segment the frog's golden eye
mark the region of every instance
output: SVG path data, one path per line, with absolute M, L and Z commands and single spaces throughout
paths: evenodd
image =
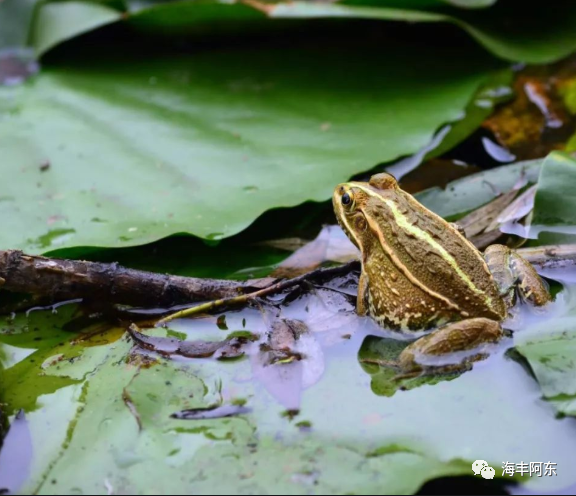
M 350 211 L 353 209 L 354 205 L 354 196 L 353 191 L 349 190 L 344 192 L 342 192 L 341 199 L 341 203 L 343 206 L 345 210 Z

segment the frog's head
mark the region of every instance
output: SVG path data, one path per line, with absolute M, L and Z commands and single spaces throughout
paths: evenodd
M 380 217 L 381 207 L 385 197 L 394 195 L 399 188 L 396 179 L 387 172 L 373 175 L 369 182 L 349 182 L 340 184 L 335 188 L 333 196 L 333 205 L 338 222 L 352 242 L 361 250 L 369 244 L 374 238 L 374 232 L 367 227 L 377 225 L 384 221 Z

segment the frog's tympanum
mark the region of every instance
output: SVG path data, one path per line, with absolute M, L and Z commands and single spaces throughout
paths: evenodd
M 412 196 L 401 189 L 393 176 L 383 173 L 373 176 L 368 183 L 360 182 L 343 183 L 336 187 L 333 197 L 334 208 L 338 221 L 350 239 L 361 250 L 362 264 L 356 309 L 360 315 L 369 315 L 384 327 L 406 331 L 435 330 L 407 347 L 400 356 L 398 366 L 407 376 L 434 370 L 433 358 L 450 354 L 457 355 L 497 341 L 502 337 L 501 322 L 506 319 L 518 293 L 526 300 L 540 307 L 551 299 L 545 284 L 530 264 L 510 248 L 500 245 L 490 246 L 483 255 L 465 237 L 458 228 L 427 209 Z M 452 370 L 470 366 L 470 361 L 481 358 L 483 354 L 476 354 L 450 366 Z

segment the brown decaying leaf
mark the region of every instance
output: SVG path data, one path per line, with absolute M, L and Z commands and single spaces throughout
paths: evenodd
M 518 194 L 518 190 L 512 190 L 497 197 L 496 199 L 472 212 L 458 221 L 458 225 L 464 229 L 466 236 L 470 239 L 485 231 L 508 205 L 513 201 Z
M 491 131 L 501 145 L 510 151 L 519 160 L 524 160 L 543 157 L 554 150 L 563 150 L 568 139 L 573 135 L 576 128 L 576 119 L 566 108 L 562 95 L 562 88 L 576 76 L 576 58 L 572 57 L 556 64 L 545 66 L 530 66 L 520 71 L 514 81 L 515 99 L 500 106 L 494 114 L 483 123 L 483 127 Z

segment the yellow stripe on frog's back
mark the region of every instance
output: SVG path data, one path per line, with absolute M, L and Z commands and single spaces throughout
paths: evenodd
M 494 308 L 493 301 L 491 297 L 483 290 L 477 287 L 467 274 L 459 265 L 455 258 L 439 243 L 427 232 L 412 224 L 406 216 L 401 212 L 393 201 L 385 198 L 360 183 L 352 183 L 366 194 L 376 198 L 387 206 L 393 215 L 397 225 L 412 236 L 426 243 L 434 249 L 451 267 L 458 276 L 469 288 L 473 292 L 481 297 L 489 308 Z M 426 289 L 429 293 L 429 288 Z

